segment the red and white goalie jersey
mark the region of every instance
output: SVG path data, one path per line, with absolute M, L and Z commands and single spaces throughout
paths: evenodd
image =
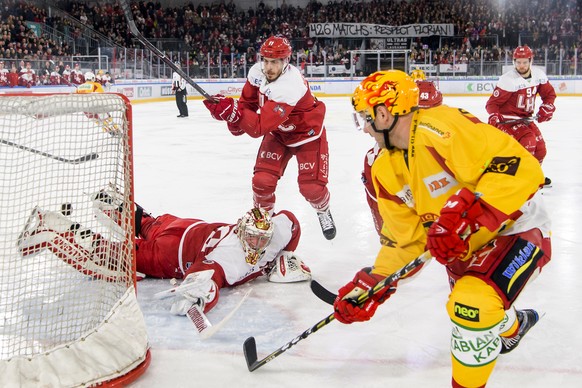
M 262 62 L 251 66 L 239 103 L 245 111 L 238 127 L 255 139 L 270 133 L 286 146 L 295 147 L 319 138 L 323 131 L 323 121 L 325 114 L 325 105 L 313 96 L 307 82 L 297 68 L 289 64 L 276 82 L 269 83 L 262 71 Z M 260 115 L 256 113 L 260 108 Z
M 530 117 L 534 114 L 536 94 L 540 96 L 544 104 L 553 104 L 556 97 L 555 90 L 549 82 L 547 75 L 541 69 L 531 66 L 531 77 L 525 79 L 514 69 L 502 75 L 499 80 L 492 94 L 486 104 L 486 109 L 489 114 L 498 113 L 502 115 L 507 119 L 513 119 Z
M 213 279 L 219 288 L 238 285 L 265 274 L 265 270 L 278 258 L 282 251 L 294 251 L 297 247 L 300 237 L 300 226 L 296 217 L 290 211 L 282 211 L 272 216 L 274 230 L 271 241 L 263 253 L 256 260 L 249 260 L 236 233 L 236 224 L 210 223 L 201 220 L 179 218 L 168 214 L 157 217 L 146 217 L 142 220 L 140 236 L 137 240 L 137 270 L 150 276 L 161 278 L 182 278 L 193 272 L 215 269 Z

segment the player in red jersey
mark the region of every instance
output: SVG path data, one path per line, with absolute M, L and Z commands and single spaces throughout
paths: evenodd
M 298 183 L 300 192 L 316 211 L 324 236 L 328 239 L 333 239 L 336 234 L 336 228 L 329 208 L 330 196 L 327 186 L 328 180 L 329 156 L 326 132 L 323 122 L 326 109 L 324 103 L 316 99 L 312 94 L 308 84 L 298 69 L 289 63 L 292 50 L 290 43 L 285 37 L 271 36 L 262 45 L 260 49 L 262 60 L 254 65 L 250 70 L 239 100 L 219 95 L 213 96 L 217 101 L 204 100 L 204 103 L 215 119 L 226 121 L 229 129 L 236 137 L 245 133 L 254 138 L 263 137 L 257 156 L 252 181 L 254 205 L 272 211 L 275 205 L 275 191 L 279 180 L 283 174 L 291 157 L 296 156 L 299 168 Z
M 533 59 L 533 51 L 525 44 L 516 48 L 513 53 L 514 69 L 502 75 L 499 80 L 495 89 L 486 104 L 486 110 L 490 114 L 488 122 L 512 136 L 542 163 L 547 151 L 545 142 L 540 130 L 533 120 L 537 120 L 540 123 L 551 120 L 555 110 L 554 102 L 556 97 L 555 91 L 544 71 L 537 67 L 532 67 Z M 538 94 L 542 101 L 538 111 L 537 116 L 533 116 L 535 111 L 535 99 Z M 551 180 L 546 177 L 545 186 L 551 185 Z

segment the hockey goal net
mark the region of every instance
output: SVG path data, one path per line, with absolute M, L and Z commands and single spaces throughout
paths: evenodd
M 91 94 L 17 95 L 7 94 L 0 97 L 0 387 L 35 387 L 122 386 L 136 379 L 149 366 L 149 348 L 145 322 L 137 302 L 135 284 L 131 105 L 124 96 L 115 94 Z M 93 198 L 105 188 L 117 191 L 121 218 L 110 225 L 97 217 Z M 96 235 L 111 242 L 117 248 L 99 252 L 99 263 L 93 262 L 95 244 L 90 237 Z

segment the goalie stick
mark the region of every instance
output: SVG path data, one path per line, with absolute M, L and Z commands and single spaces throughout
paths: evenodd
M 202 339 L 208 339 L 219 331 L 234 315 L 239 309 L 249 296 L 251 293 L 252 289 L 249 289 L 243 296 L 243 297 L 238 303 L 222 320 L 212 326 L 208 320 L 207 321 L 208 324 L 206 328 L 201 331 L 199 329 L 199 333 Z
M 305 338 L 332 322 L 335 318 L 333 313 L 318 322 L 313 326 L 302 333 L 264 358 L 259 361 L 257 356 L 256 341 L 254 337 L 250 337 L 246 339 L 243 345 L 244 354 L 248 369 L 251 373 L 274 359 Z M 431 253 L 427 251 L 391 275 L 387 277 L 378 283 L 370 290 L 360 295 L 354 303 L 360 305 L 372 296 L 386 287 L 388 287 L 393 283 L 406 275 L 432 258 Z
M 194 325 L 203 340 L 211 337 L 217 332 L 231 319 L 251 293 L 252 289 L 249 289 L 235 307 L 220 321 L 217 324 L 213 325 L 204 313 L 202 307 L 197 304 L 193 304 L 187 312 L 186 315 Z M 190 274 L 190 280 L 168 290 L 161 291 L 154 294 L 154 298 L 159 300 L 174 296 L 182 296 L 188 292 L 193 291 L 199 288 L 201 283 L 205 283 L 211 280 L 215 270 L 206 270 Z
M 177 73 L 205 98 L 211 101 L 215 101 L 215 99 L 196 83 L 184 72 L 177 66 L 162 52 L 145 38 L 140 32 L 135 23 L 130 5 L 128 0 L 120 0 L 119 2 L 125 15 L 131 34 L 151 52 Z
M 0 139 L 0 143 L 33 153 L 65 163 L 74 164 L 78 164 L 93 160 L 98 158 L 99 154 L 93 152 L 77 158 L 71 159 L 62 157 L 38 150 L 22 145 L 12 142 L 8 140 Z

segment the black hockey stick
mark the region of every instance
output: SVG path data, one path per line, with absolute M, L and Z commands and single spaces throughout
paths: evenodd
M 243 345 L 244 354 L 249 371 L 252 372 L 274 359 L 302 340 L 306 338 L 331 322 L 335 319 L 334 314 L 332 313 L 284 345 L 261 360 L 258 360 L 257 355 L 256 342 L 254 337 L 250 337 L 246 339 Z M 395 282 L 423 264 L 432 258 L 428 250 L 396 272 L 382 280 L 367 292 L 360 295 L 354 303 L 360 305 L 372 296 Z
M 131 34 L 144 45 L 147 49 L 155 54 L 161 60 L 185 80 L 205 98 L 212 101 L 216 100 L 190 78 L 190 77 L 177 66 L 162 52 L 144 37 L 140 32 L 135 23 L 130 5 L 128 0 L 119 0 L 120 3 L 125 15 Z
M 514 119 L 512 119 L 505 121 L 499 122 L 499 124 L 508 124 L 526 121 L 529 122 L 530 122 L 534 121 L 538 119 L 538 116 L 537 115 L 530 117 L 526 117 Z
M 38 150 L 22 145 L 17 144 L 8 140 L 0 139 L 0 143 L 20 149 L 26 151 L 62 162 L 72 164 L 78 164 L 96 159 L 100 156 L 96 153 L 92 153 L 73 159 L 66 158 L 58 156 L 45 152 Z
M 337 295 L 324 287 L 318 282 L 316 280 L 312 280 L 310 283 L 310 287 L 313 293 L 321 300 L 326 303 L 330 305 L 333 305 Z

